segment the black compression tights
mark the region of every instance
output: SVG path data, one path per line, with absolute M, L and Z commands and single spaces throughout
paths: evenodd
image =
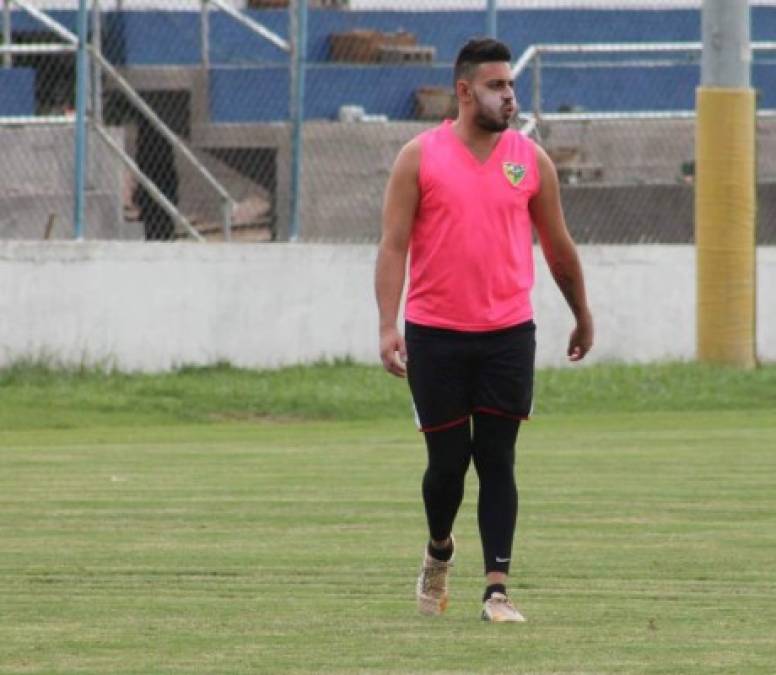
M 472 457 L 480 480 L 478 518 L 486 572 L 497 571 L 508 573 L 517 516 L 517 488 L 514 475 L 515 447 L 519 422 L 495 415 L 474 414 L 471 426 L 466 423 L 447 429 L 425 433 L 428 456 L 428 466 L 423 478 L 423 495 L 431 539 L 439 541 L 444 540 L 449 536 L 464 493 L 464 479 Z

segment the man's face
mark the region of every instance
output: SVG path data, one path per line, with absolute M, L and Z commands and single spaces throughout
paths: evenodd
M 505 62 L 491 62 L 481 64 L 476 68 L 471 83 L 471 92 L 475 107 L 474 121 L 482 130 L 490 132 L 499 132 L 507 129 L 510 121 L 517 112 L 518 108 L 513 88 L 514 83 L 509 64 Z

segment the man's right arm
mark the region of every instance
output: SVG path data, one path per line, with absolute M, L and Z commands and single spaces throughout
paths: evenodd
M 385 190 L 382 223 L 382 235 L 378 251 L 375 275 L 375 289 L 379 313 L 380 355 L 384 368 L 390 373 L 399 377 L 406 376 L 406 352 L 404 342 L 397 326 L 399 308 L 405 280 L 406 262 L 412 226 L 419 201 L 418 179 L 421 149 L 419 139 L 414 139 L 404 146 L 397 156 Z

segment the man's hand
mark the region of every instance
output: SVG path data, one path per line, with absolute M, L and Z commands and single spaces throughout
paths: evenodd
M 572 332 L 570 338 L 567 353 L 569 360 L 573 362 L 579 361 L 584 358 L 592 347 L 594 331 L 592 317 L 588 314 L 578 320 L 576 326 Z
M 386 371 L 395 376 L 403 378 L 406 377 L 406 368 L 405 364 L 407 359 L 405 341 L 403 337 L 395 327 L 381 329 L 380 334 L 380 354 L 383 365 Z

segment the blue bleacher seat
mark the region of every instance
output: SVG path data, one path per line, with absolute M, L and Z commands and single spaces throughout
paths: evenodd
M 439 12 L 357 11 L 312 8 L 309 19 L 308 66 L 305 116 L 309 119 L 334 119 L 341 104 L 363 105 L 367 112 L 399 119 L 413 118 L 415 89 L 424 85 L 449 84 L 454 54 L 465 39 L 485 29 L 485 11 Z M 288 117 L 288 54 L 248 30 L 222 12 L 214 11 L 210 14 L 211 118 L 213 122 L 240 122 L 282 120 Z M 592 111 L 611 110 L 663 110 L 692 109 L 700 68 L 690 63 L 659 67 L 623 67 L 624 58 L 609 54 L 606 68 L 562 68 L 547 58 L 543 70 L 543 110 L 553 111 L 564 105 Z M 499 37 L 510 45 L 516 58 L 527 47 L 534 43 L 700 41 L 700 12 L 696 9 L 631 10 L 529 9 L 499 11 Z M 201 61 L 200 14 L 195 11 L 136 10 L 104 13 L 104 42 L 109 58 L 118 65 L 139 67 L 167 65 L 197 66 Z M 329 35 L 365 27 L 386 32 L 405 30 L 415 34 L 419 43 L 435 47 L 436 57 L 433 65 L 366 66 L 328 62 Z M 753 68 L 753 85 L 760 89 L 760 106 L 776 108 L 776 62 L 759 56 Z M 776 7 L 752 7 L 752 40 L 770 40 L 776 32 Z M 250 10 L 252 16 L 285 38 L 289 32 L 287 10 Z M 519 80 L 518 95 L 524 108 L 530 107 L 531 73 L 527 71 Z M 14 30 L 35 30 L 29 18 L 15 10 Z M 70 28 L 74 27 L 75 12 L 59 11 L 51 13 Z
M 21 68 L 17 67 L 8 69 L 0 68 L 0 116 L 31 116 L 35 114 L 35 70 L 31 68 Z

